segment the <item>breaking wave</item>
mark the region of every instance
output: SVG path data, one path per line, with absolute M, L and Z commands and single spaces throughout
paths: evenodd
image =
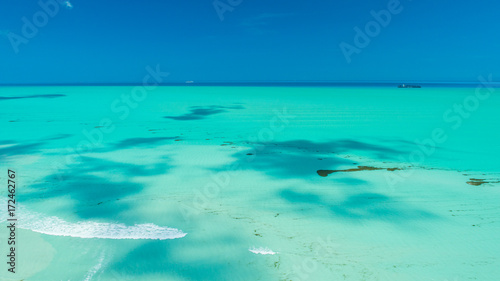
M 87 221 L 72 223 L 54 216 L 48 216 L 35 212 L 30 212 L 18 205 L 16 212 L 18 217 L 16 225 L 19 228 L 33 231 L 44 234 L 58 236 L 67 236 L 81 238 L 123 239 L 152 239 L 161 240 L 181 238 L 187 234 L 180 230 L 173 228 L 159 226 L 151 223 L 141 224 L 137 224 L 130 226 L 119 223 L 107 223 Z M 7 219 L 6 215 L 1 216 L 2 222 Z

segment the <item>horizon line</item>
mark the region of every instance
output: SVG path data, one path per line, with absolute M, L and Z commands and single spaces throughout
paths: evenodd
M 158 83 L 157 86 L 167 86 L 171 85 L 180 86 L 178 85 L 194 86 L 198 85 L 201 86 L 227 84 L 228 85 L 239 85 L 244 84 L 248 85 L 285 84 L 313 84 L 324 85 L 328 84 L 332 85 L 339 84 L 356 84 L 360 85 L 367 84 L 394 85 L 404 84 L 449 85 L 464 85 L 487 84 L 491 85 L 500 84 L 500 81 L 485 82 L 477 81 L 414 81 L 408 80 L 404 81 L 384 80 L 370 81 L 372 80 L 348 81 L 309 80 L 299 81 L 294 80 L 290 81 L 285 80 L 267 81 L 252 80 L 234 81 L 191 81 L 175 81 L 164 83 Z M 143 85 L 143 83 L 135 82 L 94 82 L 90 83 L 80 82 L 74 83 L 0 83 L 0 86 L 121 86 L 119 85 L 128 86 L 132 86 Z

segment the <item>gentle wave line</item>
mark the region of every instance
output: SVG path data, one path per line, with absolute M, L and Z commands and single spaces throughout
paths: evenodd
M 257 248 L 253 247 L 249 249 L 249 251 L 256 254 L 269 255 L 274 255 L 278 253 L 279 252 L 275 252 L 270 249 L 266 247 L 267 248 L 258 247 L 260 248 Z
M 120 223 L 106 223 L 87 221 L 72 223 L 54 216 L 48 216 L 35 212 L 30 212 L 18 205 L 16 209 L 18 220 L 15 225 L 20 228 L 48 235 L 61 236 L 66 236 L 80 238 L 124 239 L 150 239 L 163 240 L 181 238 L 188 235 L 181 230 L 173 228 L 159 226 L 151 223 L 137 224 L 130 226 Z M 6 221 L 7 217 L 4 215 L 1 216 L 2 221 Z

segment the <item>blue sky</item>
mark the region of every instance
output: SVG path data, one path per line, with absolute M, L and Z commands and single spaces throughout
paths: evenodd
M 479 75 L 492 75 L 495 81 L 500 81 L 500 22 L 498 1 L 399 0 L 398 13 L 391 13 L 387 6 L 398 4 L 396 0 L 382 1 L 343 0 L 339 1 L 313 0 L 304 1 L 288 0 L 217 0 L 218 13 L 213 0 L 161 0 L 119 1 L 71 0 L 72 9 L 66 8 L 64 3 L 51 17 L 36 1 L 18 0 L 4 0 L 0 5 L 0 83 L 139 83 L 146 73 L 145 67 L 160 65 L 161 70 L 170 72 L 169 81 L 316 81 L 476 81 Z M 355 45 L 356 27 L 365 32 L 367 25 L 375 28 L 377 23 L 379 28 L 372 29 L 368 44 Z M 374 17 L 371 11 L 377 11 L 386 10 L 392 17 L 383 27 Z M 23 33 L 23 17 L 37 28 L 36 32 Z M 342 41 L 358 51 L 346 57 L 340 46 Z M 57 0 L 40 0 L 45 4 Z

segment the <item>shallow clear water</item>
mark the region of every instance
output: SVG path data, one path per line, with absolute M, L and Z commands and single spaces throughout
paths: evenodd
M 397 280 L 493 280 L 498 276 L 499 242 L 498 234 L 500 171 L 499 90 L 472 87 L 405 89 L 385 87 L 195 87 L 169 86 L 147 89 L 140 87 L 74 87 L 0 87 L 1 122 L 0 155 L 4 168 L 0 177 L 5 180 L 7 168 L 15 169 L 18 176 L 18 272 L 14 278 L 3 268 L 0 274 L 6 280 Z M 318 175 L 318 170 L 354 170 L 334 172 L 325 177 Z M 484 184 L 470 185 L 471 178 L 485 180 Z M 0 245 L 7 250 L 4 231 Z M 5 225 L 7 216 L 4 211 L 0 216 Z M 357 166 L 370 166 L 372 170 L 362 170 Z M 0 196 L 7 198 L 6 190 L 2 189 Z

